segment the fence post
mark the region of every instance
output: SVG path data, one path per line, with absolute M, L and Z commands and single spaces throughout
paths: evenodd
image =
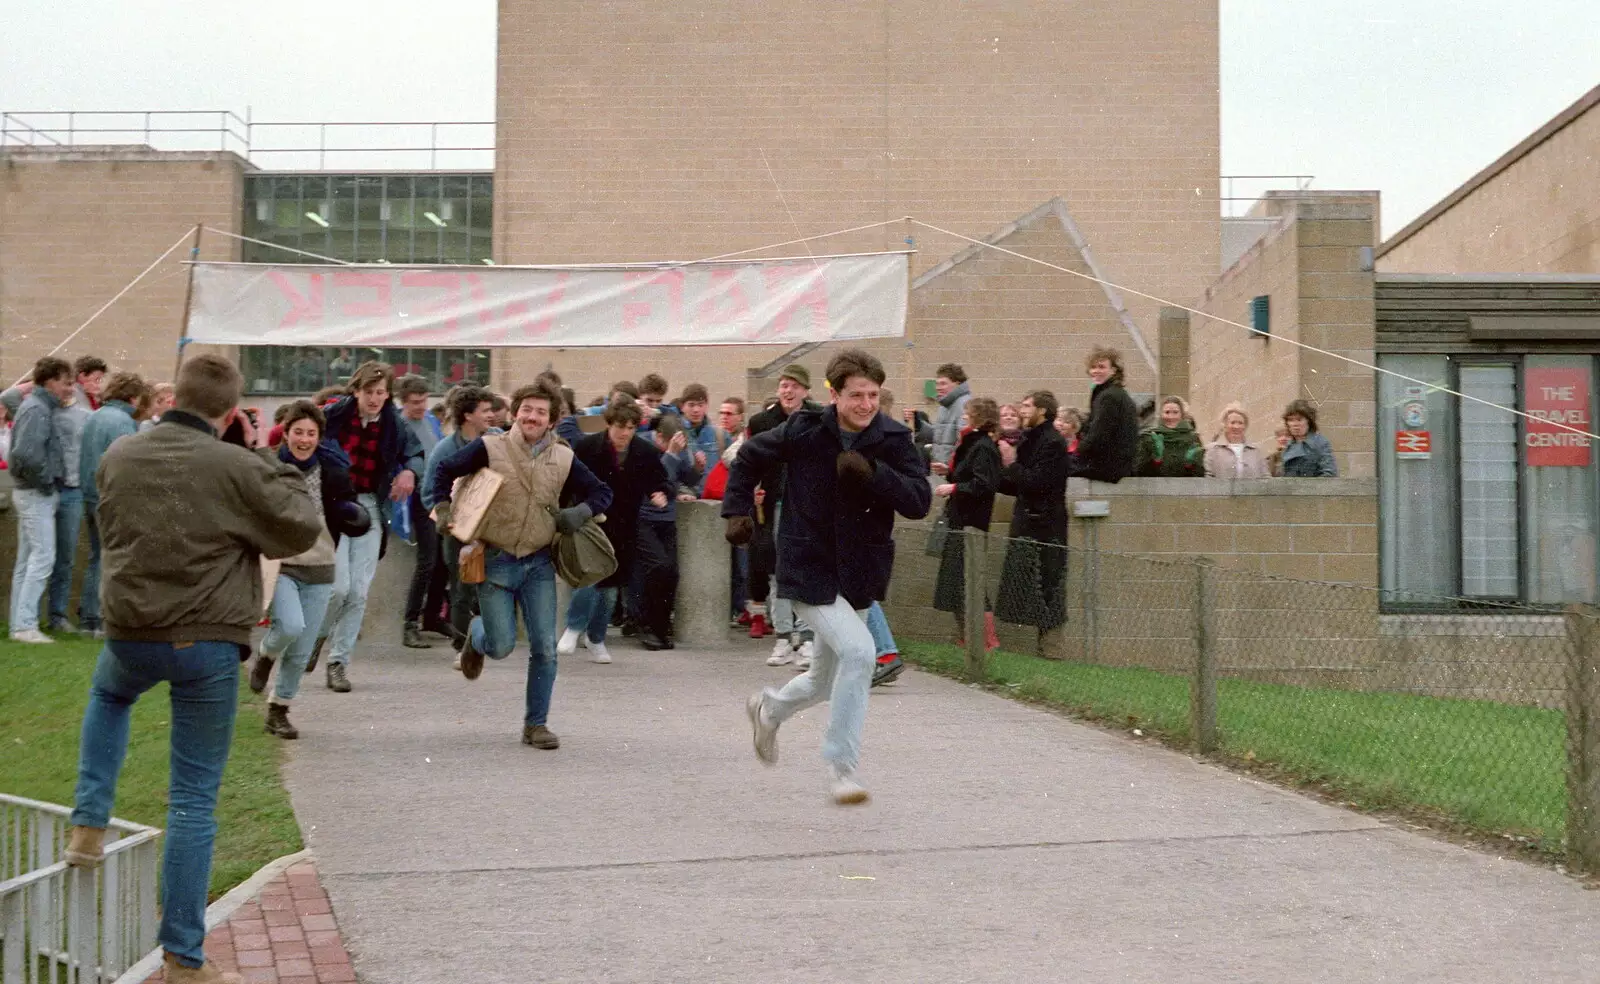
M 1217 683 L 1214 664 L 1216 571 L 1208 558 L 1200 558 L 1196 564 L 1195 617 L 1196 658 L 1191 680 L 1190 722 L 1192 735 L 1198 752 L 1209 755 L 1217 746 Z
M 983 680 L 987 637 L 985 616 L 987 589 L 987 565 L 986 532 L 973 527 L 967 527 L 958 533 L 949 535 L 963 535 L 964 619 L 966 640 L 965 670 L 968 678 L 975 681 Z
M 1569 869 L 1592 874 L 1600 874 L 1600 610 L 1591 606 L 1573 605 L 1567 609 L 1566 619 L 1570 646 L 1566 678 L 1566 711 L 1568 746 L 1567 790 L 1568 800 L 1566 837 Z

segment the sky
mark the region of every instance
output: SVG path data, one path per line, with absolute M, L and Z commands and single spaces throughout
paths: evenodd
M 1220 0 L 1222 173 L 1314 175 L 1313 188 L 1381 191 L 1384 235 L 1396 231 L 1600 81 L 1600 0 Z M 0 110 L 226 109 L 261 120 L 493 120 L 496 4 L 491 0 L 386 0 L 271 0 L 245 5 L 179 0 L 140 4 L 119 0 L 73 0 L 69 3 L 0 0 Z

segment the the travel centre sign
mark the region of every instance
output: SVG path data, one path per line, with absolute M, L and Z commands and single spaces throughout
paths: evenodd
M 1530 367 L 1525 370 L 1525 405 L 1529 416 L 1525 428 L 1526 461 L 1529 466 L 1568 466 L 1587 467 L 1590 463 L 1590 437 L 1567 428 L 1586 432 L 1591 430 L 1589 369 L 1584 368 Z
M 340 266 L 196 263 L 187 339 L 196 343 L 300 346 L 453 347 L 789 344 L 901 336 L 905 332 L 908 253 L 892 253 L 750 261 L 554 267 L 408 267 L 381 265 Z

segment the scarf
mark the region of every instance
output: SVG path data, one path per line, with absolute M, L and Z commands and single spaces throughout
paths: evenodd
M 278 458 L 281 462 L 292 464 L 303 472 L 307 472 L 317 464 L 318 455 L 314 453 L 304 461 L 294 456 L 286 442 L 279 447 Z

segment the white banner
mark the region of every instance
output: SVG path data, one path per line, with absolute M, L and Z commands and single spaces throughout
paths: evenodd
M 250 345 L 415 347 L 596 346 L 783 344 L 902 336 L 906 326 L 908 253 L 894 253 L 755 261 L 554 267 L 407 267 L 383 265 L 340 266 L 197 263 L 187 338 L 194 343 Z

